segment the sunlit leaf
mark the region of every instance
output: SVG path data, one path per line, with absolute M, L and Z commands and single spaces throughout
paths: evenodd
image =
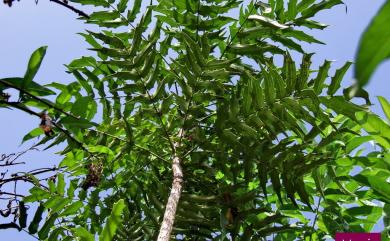
M 390 20 L 390 2 L 386 1 L 363 34 L 361 38 L 357 52 L 356 59 L 356 64 L 354 73 L 359 85 L 363 86 L 368 83 L 369 79 L 377 68 L 379 64 L 390 56 L 390 28 L 388 24 L 387 24 Z

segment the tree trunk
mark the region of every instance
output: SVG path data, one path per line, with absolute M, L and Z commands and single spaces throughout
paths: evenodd
M 180 163 L 181 161 L 180 157 L 175 153 L 172 164 L 173 175 L 173 179 L 171 191 L 167 202 L 165 211 L 163 221 L 161 225 L 157 241 L 169 241 L 173 226 L 176 214 L 177 207 L 178 205 L 182 190 L 183 178 L 183 173 L 182 168 Z

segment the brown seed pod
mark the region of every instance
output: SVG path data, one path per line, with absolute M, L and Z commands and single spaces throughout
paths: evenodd
M 40 115 L 41 121 L 39 126 L 44 132 L 46 136 L 49 136 L 54 135 L 52 119 L 44 112 L 43 111 Z
M 86 190 L 91 187 L 97 187 L 99 184 L 100 183 L 103 169 L 103 166 L 101 162 L 97 163 L 92 163 L 88 164 L 88 173 L 86 178 L 82 186 L 83 189 Z

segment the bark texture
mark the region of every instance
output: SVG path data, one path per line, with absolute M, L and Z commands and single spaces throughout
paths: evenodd
M 183 171 L 181 165 L 181 158 L 177 155 L 176 148 L 180 145 L 177 141 L 174 145 L 174 156 L 172 162 L 173 179 L 172 184 L 171 190 L 166 206 L 163 221 L 161 225 L 157 241 L 169 241 L 173 227 L 175 219 L 177 207 L 179 202 L 182 190 L 183 180 Z M 183 135 L 184 131 L 181 129 L 178 135 L 181 138 Z

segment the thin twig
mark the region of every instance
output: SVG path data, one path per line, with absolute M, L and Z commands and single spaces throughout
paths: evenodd
M 322 200 L 322 196 L 320 196 L 318 202 L 317 208 L 316 209 L 316 213 L 313 221 L 312 230 L 314 230 L 315 226 L 318 216 L 319 212 L 319 208 Z M 311 232 L 310 235 L 310 241 L 312 241 L 312 236 L 313 232 Z
M 59 0 L 48 0 L 50 1 L 58 4 L 66 8 L 67 8 L 76 13 L 80 16 L 84 17 L 88 19 L 89 19 L 89 15 L 82 11 L 70 5 L 69 4 Z
M 31 110 L 24 106 L 19 102 L 9 102 L 1 101 L 0 99 L 0 104 L 6 104 L 30 114 L 38 117 L 42 116 L 40 114 Z M 90 152 L 84 147 L 83 143 L 82 143 L 73 137 L 69 131 L 63 128 L 58 124 L 54 122 L 51 123 L 70 139 L 76 143 L 80 148 L 88 153 Z M 62 113 L 68 116 L 78 119 L 77 117 L 73 116 L 73 115 L 63 111 L 57 107 L 46 102 L 34 96 L 36 100 L 37 100 Z M 28 93 L 29 92 L 23 91 L 24 93 Z M 11 86 L 12 89 L 15 86 Z M 32 96 L 34 95 L 30 94 L 28 94 Z M 16 88 L 20 90 L 22 89 Z
M 24 198 L 25 196 L 20 194 L 7 192 L 0 191 L 0 196 L 3 195 L 7 195 L 11 196 Z
M 78 120 L 81 118 L 77 117 L 70 113 L 66 112 L 60 108 L 48 102 L 47 101 L 37 97 L 24 89 L 14 85 L 6 81 L 0 79 L 0 83 L 1 83 L 7 86 L 15 89 L 19 91 L 24 94 L 28 95 L 29 96 L 33 99 L 40 102 L 41 103 L 67 116 L 69 116 Z M 39 116 L 41 116 L 37 113 L 32 113 Z M 9 102 L 4 102 L 7 103 Z M 1 101 L 0 103 L 2 103 Z M 17 101 L 16 103 L 18 103 Z
M 196 39 L 198 42 L 199 36 L 199 19 L 200 15 L 199 13 L 201 0 L 198 0 L 197 12 L 197 16 L 196 31 Z
M 223 51 L 219 59 L 223 59 L 222 58 L 224 55 L 226 51 L 230 46 L 236 37 L 237 35 L 241 30 L 245 24 L 251 14 L 255 8 L 255 7 L 257 3 L 257 0 L 249 12 L 248 15 L 240 26 L 236 33 L 232 36 L 227 45 Z

